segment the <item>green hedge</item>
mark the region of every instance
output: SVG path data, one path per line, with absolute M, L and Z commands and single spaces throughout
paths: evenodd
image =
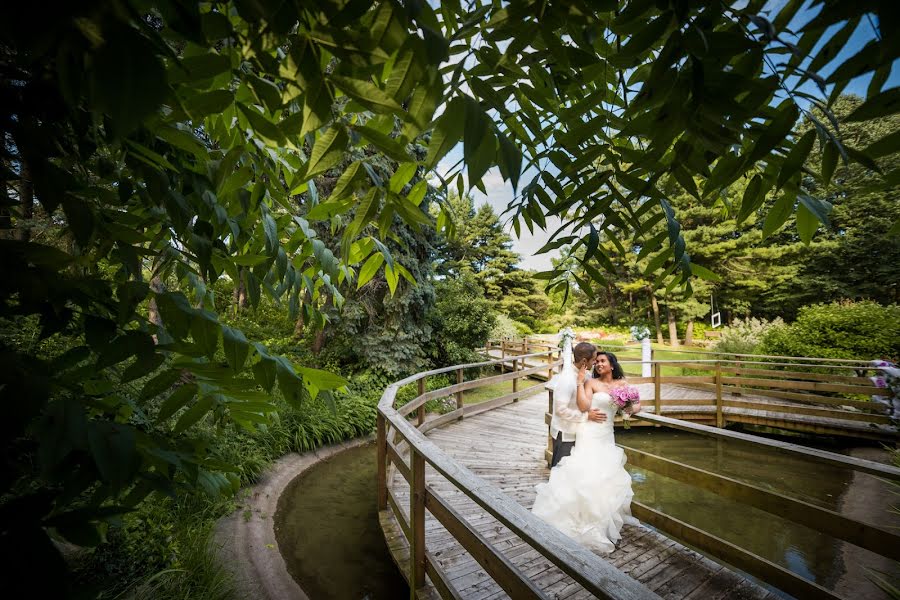
M 810 305 L 800 309 L 797 320 L 793 324 L 770 328 L 763 337 L 760 350 L 765 354 L 870 360 L 874 359 L 897 360 L 900 356 L 900 306 L 894 304 L 886 306 L 869 301 Z

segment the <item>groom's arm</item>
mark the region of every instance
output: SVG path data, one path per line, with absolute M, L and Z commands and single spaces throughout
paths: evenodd
M 554 395 L 554 414 L 563 419 L 569 421 L 578 422 L 582 422 L 586 421 L 588 417 L 587 413 L 569 407 L 567 400 L 558 395 Z

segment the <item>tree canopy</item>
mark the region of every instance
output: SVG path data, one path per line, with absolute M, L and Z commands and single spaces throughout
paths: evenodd
M 33 329 L 40 344 L 2 342 L 0 384 L 9 409 L 3 421 L 4 446 L 26 445 L 36 459 L 26 464 L 9 462 L 3 474 L 2 543 L 18 556 L 58 565 L 46 528 L 83 545 L 99 541 L 101 522 L 127 510 L 153 490 L 174 495 L 182 485 L 226 492 L 238 483 L 230 467 L 208 455 L 189 431 L 201 418 L 250 430 L 268 421 L 272 389 L 295 404 L 345 384 L 342 378 L 288 361 L 218 319 L 209 289 L 221 277 L 243 285 L 251 306 L 266 294 L 315 327 L 324 327 L 327 309 L 341 306 L 347 286 L 359 287 L 381 272 L 390 294 L 417 279 L 394 256 L 389 242 L 404 244 L 394 227 L 398 219 L 411 228 L 452 229 L 446 190 L 478 188 L 493 165 L 518 193 L 510 208 L 515 228 L 545 227 L 548 215 L 563 219 L 545 248 L 570 245 L 584 250 L 565 266 L 542 275 L 552 290 L 603 285 L 610 270 L 601 234 L 623 254 L 625 241 L 646 248 L 649 287 L 673 287 L 710 272 L 691 259 L 680 218 L 662 184 L 671 177 L 701 204 L 720 204 L 732 184 L 747 182 L 740 202 L 725 207 L 740 223 L 762 207 L 763 235 L 771 235 L 793 214 L 804 242 L 828 218 L 838 162 L 881 172 L 874 159 L 896 152 L 896 130 L 870 142 L 845 138 L 830 105 L 853 78 L 873 73 L 866 100 L 842 119 L 857 123 L 898 112 L 898 88 L 883 89 L 899 51 L 894 0 L 790 0 L 770 15 L 763 0 L 726 3 L 710 0 L 590 0 L 482 2 L 243 0 L 191 3 L 172 0 L 89 0 L 46 7 L 40 3 L 6 2 L 0 10 L 0 93 L 2 113 L 0 317 Z M 430 186 L 423 177 L 461 143 L 463 156 L 433 191 L 441 208 L 435 220 L 420 208 Z M 855 29 L 875 27 L 869 42 L 853 55 L 830 64 Z M 896 184 L 896 170 L 865 183 L 873 191 Z M 340 244 L 325 243 L 313 223 L 335 226 Z M 814 147 L 822 154 L 820 171 L 803 169 Z M 795 134 L 794 124 L 802 114 L 812 128 Z M 36 487 L 22 477 L 36 473 L 42 483 Z M 51 343 L 62 336 L 73 342 L 62 348 Z

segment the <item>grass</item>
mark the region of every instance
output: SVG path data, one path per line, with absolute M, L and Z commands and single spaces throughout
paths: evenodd
M 464 392 L 463 400 L 465 404 L 475 404 L 496 398 L 513 391 L 512 382 L 507 381 L 478 388 Z M 529 379 L 520 379 L 518 385 L 519 390 L 543 384 L 545 382 Z
M 696 346 L 681 346 L 677 351 L 666 346 L 652 344 L 654 360 L 673 360 L 686 361 L 712 359 L 714 355 L 708 357 L 701 354 L 708 351 Z M 641 347 L 636 344 L 628 346 L 624 349 L 618 348 L 619 344 L 608 344 L 613 346 L 612 351 L 620 361 L 641 360 Z M 687 374 L 685 367 L 662 365 L 662 376 L 679 376 Z M 640 376 L 640 364 L 622 365 L 626 373 L 632 376 Z M 600 340 L 592 340 L 600 349 L 604 349 L 604 342 Z M 697 352 L 697 354 L 687 353 L 685 351 Z

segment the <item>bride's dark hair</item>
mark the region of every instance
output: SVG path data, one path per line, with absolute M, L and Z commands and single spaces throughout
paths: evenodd
M 616 357 L 613 353 L 606 351 L 601 351 L 597 353 L 597 356 L 601 355 L 605 355 L 607 357 L 611 367 L 613 380 L 625 379 L 625 375 L 623 370 Z

